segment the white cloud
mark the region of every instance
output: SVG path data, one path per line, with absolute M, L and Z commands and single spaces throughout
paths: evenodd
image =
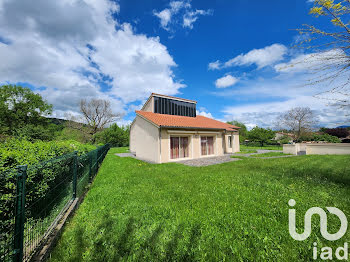
M 6 44 L 0 42 L 0 76 L 0 83 L 11 82 L 9 83 L 25 82 L 37 87 L 37 91 L 42 93 L 47 100 L 54 105 L 54 110 L 61 114 L 66 111 L 78 112 L 78 101 L 82 98 L 100 97 L 110 100 L 115 111 L 125 113 L 127 102 L 142 101 L 152 92 L 174 95 L 185 85 L 175 81 L 172 69 L 176 64 L 165 46 L 161 44 L 159 38 L 135 33 L 128 23 L 120 24 L 111 16 L 119 12 L 119 5 L 114 2 L 106 0 L 97 1 L 91 0 L 70 0 L 56 1 L 36 0 L 35 4 L 25 1 L 15 0 L 13 1 L 1 1 L 0 18 L 0 35 L 9 40 Z
M 287 49 L 284 45 L 278 44 L 273 44 L 273 45 L 265 47 L 265 48 L 258 49 L 254 49 L 245 54 L 242 54 L 226 62 L 225 61 L 224 67 L 228 67 L 236 65 L 240 66 L 245 65 L 249 65 L 256 64 L 257 68 L 262 68 L 266 66 L 271 65 L 283 59 L 284 55 L 287 53 Z
M 211 10 L 197 10 L 193 11 L 189 11 L 184 14 L 183 19 L 183 27 L 187 27 L 191 29 L 193 28 L 193 23 L 196 22 L 200 15 L 212 15 L 213 11 Z
M 191 29 L 193 28 L 193 24 L 198 20 L 199 16 L 212 15 L 213 11 L 209 9 L 210 10 L 193 9 L 190 0 L 186 0 L 182 1 L 172 1 L 169 3 L 169 7 L 162 10 L 158 12 L 154 11 L 154 15 L 160 19 L 160 23 L 162 28 L 168 31 L 172 31 L 170 25 L 181 25 L 184 27 Z
M 165 9 L 157 13 L 156 11 L 154 14 L 154 15 L 158 17 L 160 20 L 161 25 L 163 29 L 168 30 L 169 30 L 168 25 L 171 20 L 172 13 L 170 9 Z
M 221 69 L 220 68 L 220 62 L 218 59 L 217 61 L 209 63 L 208 65 L 208 69 L 211 70 Z
M 196 111 L 196 114 L 202 116 L 210 118 L 213 118 L 212 114 L 210 112 L 209 113 L 205 107 L 200 107 L 199 110 Z
M 238 79 L 235 77 L 230 75 L 226 75 L 226 76 L 220 78 L 215 81 L 215 84 L 217 88 L 225 88 L 233 85 L 238 82 Z
M 218 69 L 236 66 L 247 66 L 255 64 L 259 69 L 264 67 L 273 65 L 278 62 L 282 60 L 286 54 L 288 50 L 284 45 L 280 44 L 273 44 L 260 49 L 254 49 L 245 54 L 241 54 L 223 63 L 221 63 L 218 61 L 210 63 L 209 66 L 210 69 Z
M 325 100 L 315 96 L 318 93 L 327 90 L 329 86 L 306 86 L 301 84 L 305 81 L 302 76 L 296 76 L 291 75 L 280 78 L 281 77 L 265 80 L 250 80 L 243 82 L 239 88 L 227 90 L 221 90 L 213 94 L 223 99 L 233 99 L 232 106 L 226 106 L 223 110 L 225 121 L 236 120 L 242 122 L 251 127 L 257 126 L 274 128 L 277 124 L 276 121 L 278 116 L 282 113 L 294 107 L 310 107 L 319 118 L 319 126 L 334 127 L 350 122 L 345 109 L 336 108 L 330 105 L 329 100 Z M 326 93 L 326 98 L 329 99 L 330 95 Z

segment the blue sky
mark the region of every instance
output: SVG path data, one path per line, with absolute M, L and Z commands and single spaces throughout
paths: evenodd
M 328 106 L 326 100 L 315 98 L 316 94 L 326 89 L 330 86 L 305 86 L 306 81 L 312 77 L 308 64 L 297 62 L 320 50 L 305 51 L 291 47 L 301 39 L 295 29 L 306 23 L 324 27 L 330 27 L 327 19 L 317 19 L 307 14 L 313 3 L 306 0 L 282 1 L 278 0 L 260 1 L 204 1 L 122 0 L 113 2 L 108 0 L 60 1 L 37 0 L 34 5 L 28 2 L 0 0 L 0 57 L 3 62 L 0 66 L 0 83 L 21 83 L 42 94 L 54 107 L 54 116 L 61 117 L 79 114 L 78 99 L 97 97 L 110 100 L 115 111 L 122 114 L 119 124 L 128 124 L 134 118 L 134 110 L 140 108 L 151 92 L 178 96 L 198 101 L 198 110 L 200 114 L 225 121 L 236 119 L 250 126 L 274 127 L 278 114 L 297 106 L 309 106 L 319 117 L 320 125 L 332 127 L 347 123 L 344 111 Z M 296 61 L 299 66 L 290 67 Z

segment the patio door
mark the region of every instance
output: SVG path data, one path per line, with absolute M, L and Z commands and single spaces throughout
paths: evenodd
M 213 155 L 214 153 L 214 147 L 213 143 L 214 139 L 213 136 L 201 136 L 201 155 Z
M 173 159 L 181 158 L 185 158 L 189 157 L 188 138 L 189 137 L 170 137 L 170 158 Z

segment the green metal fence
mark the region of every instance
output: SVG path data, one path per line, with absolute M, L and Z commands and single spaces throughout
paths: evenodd
M 61 216 L 75 199 L 81 197 L 86 191 L 89 184 L 96 175 L 99 168 L 103 160 L 109 149 L 108 143 L 84 155 L 78 156 L 76 152 L 56 158 L 31 166 L 18 166 L 16 170 L 10 170 L 0 175 L 0 261 L 28 261 L 41 245 L 51 231 L 55 226 Z

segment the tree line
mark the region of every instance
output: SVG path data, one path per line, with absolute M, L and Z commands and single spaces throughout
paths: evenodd
M 82 117 L 66 115 L 67 120 L 60 120 L 52 118 L 52 114 L 53 106 L 43 99 L 40 94 L 35 94 L 30 88 L 14 85 L 4 85 L 0 87 L 0 139 L 5 140 L 12 137 L 26 139 L 32 141 L 40 140 L 44 141 L 61 140 L 67 140 L 71 139 L 83 143 L 95 144 L 110 143 L 114 146 L 128 146 L 129 140 L 129 126 L 119 126 L 114 122 L 118 119 L 119 115 L 114 113 L 109 101 L 101 99 L 81 100 L 79 106 Z
M 344 142 L 349 142 L 347 138 L 350 134 L 350 128 L 327 128 L 323 127 L 319 128 L 317 126 L 318 123 L 316 114 L 308 107 L 297 107 L 291 109 L 284 113 L 280 114 L 276 120 L 275 131 L 270 128 L 255 127 L 249 131 L 244 123 L 237 121 L 228 121 L 227 123 L 240 127 L 239 133 L 240 135 L 240 143 L 258 143 L 262 146 L 269 144 L 284 144 L 292 142 L 313 141 L 321 141 L 333 143 L 340 143 L 342 138 Z M 283 135 L 279 138 L 275 137 L 278 131 Z

